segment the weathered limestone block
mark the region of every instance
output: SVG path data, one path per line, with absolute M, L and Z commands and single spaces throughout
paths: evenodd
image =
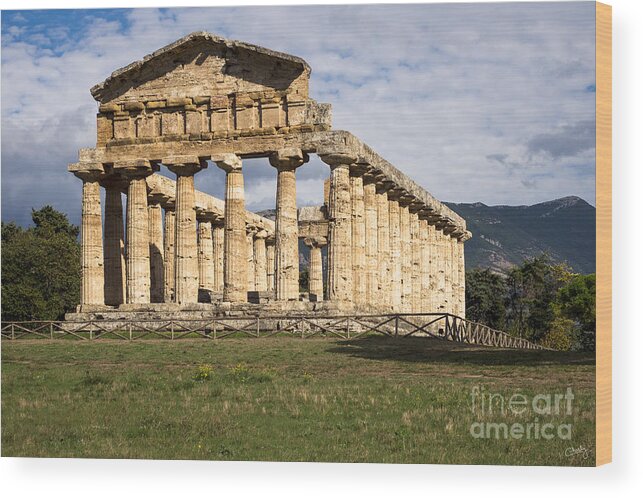
M 377 218 L 377 255 L 378 277 L 378 295 L 377 300 L 382 309 L 389 312 L 391 308 L 391 280 L 390 239 L 389 216 L 389 204 L 386 186 L 379 183 L 376 186 Z
M 304 243 L 310 248 L 309 269 L 309 296 L 312 301 L 322 301 L 324 297 L 323 280 L 322 259 L 321 248 L 327 244 L 326 238 L 305 238 Z
M 351 185 L 351 239 L 352 243 L 351 256 L 353 276 L 353 303 L 358 306 L 363 307 L 366 305 L 366 245 L 365 220 L 364 199 L 364 190 L 362 174 L 364 170 L 356 165 L 351 165 L 350 179 Z
M 114 134 L 113 119 L 103 114 L 99 113 L 97 116 L 97 147 L 101 147 L 105 146 L 108 142 L 114 138 Z
M 104 267 L 103 242 L 99 179 L 103 173 L 99 171 L 77 171 L 75 175 L 83 180 L 81 226 L 81 305 L 105 305 L 104 294 Z
M 283 125 L 280 115 L 281 113 L 281 104 L 279 99 L 271 98 L 273 99 L 262 99 L 261 104 L 261 127 L 272 127 L 277 128 Z
M 164 271 L 165 273 L 164 264 L 163 220 L 163 216 L 160 199 L 152 196 L 148 198 L 148 217 L 149 237 L 150 259 L 150 299 L 152 303 L 160 303 L 164 301 Z
M 254 286 L 256 291 L 261 292 L 265 292 L 267 288 L 266 250 L 266 239 L 268 235 L 267 231 L 263 230 L 259 230 L 255 235 L 254 240 L 254 255 L 255 259 L 254 272 Z
M 438 232 L 440 240 L 441 252 L 441 259 L 444 277 L 444 284 L 443 307 L 444 311 L 448 313 L 453 313 L 452 304 L 452 275 L 452 257 L 451 250 L 450 237 L 443 229 Z
M 161 118 L 161 131 L 163 136 L 168 136 L 181 135 L 185 134 L 185 119 L 183 113 L 177 110 L 167 110 L 162 113 Z
M 329 154 L 320 155 L 321 159 L 331 167 L 330 200 L 329 205 L 329 236 L 328 259 L 328 296 L 330 301 L 337 301 L 352 302 L 353 297 L 352 274 L 352 259 L 351 255 L 352 241 L 352 234 L 351 219 L 352 211 L 350 185 L 349 164 L 354 164 L 356 157 L 346 154 Z
M 411 299 L 412 287 L 412 269 L 411 260 L 412 252 L 410 230 L 410 217 L 408 201 L 405 199 L 404 201 L 400 200 L 400 244 L 401 266 L 401 307 L 402 311 L 407 313 L 412 311 Z
M 119 139 L 134 138 L 134 128 L 132 120 L 129 112 L 115 112 L 113 118 L 113 130 L 115 139 Z
M 439 239 L 441 233 L 434 224 L 428 224 L 429 241 L 431 257 L 430 261 L 431 287 L 431 312 L 439 312 L 444 311 L 444 271 L 442 259 L 442 252 Z
M 224 264 L 224 230 L 223 221 L 218 220 L 213 223 L 213 251 L 214 273 L 214 292 L 223 292 L 224 282 L 223 272 Z
M 136 136 L 139 138 L 148 138 L 155 137 L 160 135 L 160 117 L 153 113 L 148 114 L 143 114 L 139 115 L 136 119 Z
M 296 197 L 296 182 L 295 169 L 308 161 L 308 156 L 299 149 L 280 149 L 270 156 L 270 164 L 278 170 L 277 181 L 275 239 L 275 287 L 277 300 L 298 300 L 299 294 L 299 267 L 298 234 Z
M 390 299 L 391 307 L 394 312 L 402 312 L 402 263 L 400 233 L 400 206 L 395 192 L 391 191 L 388 196 L 389 210 L 389 221 L 390 257 L 389 261 L 390 273 Z
M 231 154 L 212 155 L 212 160 L 222 169 L 226 172 L 225 221 L 224 252 L 224 284 L 223 299 L 227 302 L 247 302 L 248 281 L 247 276 L 247 251 L 244 184 L 242 170 L 242 163 L 238 156 Z
M 125 285 L 125 259 L 123 207 L 121 193 L 125 182 L 121 179 L 112 179 L 102 182 L 105 189 L 104 257 L 105 288 L 105 304 L 112 306 L 118 306 L 124 303 L 126 294 Z
M 258 127 L 258 111 L 256 106 L 254 100 L 246 95 L 237 95 L 235 99 L 235 121 L 237 130 L 244 130 L 253 129 Z
M 175 302 L 175 248 L 176 224 L 175 201 L 165 203 L 164 247 L 164 302 L 168 303 Z
M 149 229 L 146 176 L 153 174 L 153 169 L 148 160 L 140 159 L 133 161 L 127 161 L 114 163 L 114 169 L 121 172 L 128 180 L 126 246 L 126 282 L 127 293 L 126 300 L 128 304 L 143 304 L 150 303 L 150 272 Z
M 378 258 L 377 254 L 378 248 L 378 220 L 375 179 L 371 176 L 365 174 L 364 179 L 364 202 L 365 224 L 365 243 L 366 283 L 365 301 L 369 307 L 374 308 L 378 302 Z
M 177 175 L 175 200 L 176 204 L 175 268 L 175 303 L 180 304 L 198 303 L 199 278 L 197 232 L 195 201 L 194 175 L 207 165 L 202 164 L 197 156 L 170 156 L 162 159 L 162 163 L 171 171 Z
M 459 316 L 461 314 L 460 303 L 460 297 L 459 266 L 458 245 L 457 238 L 452 234 L 449 238 L 451 261 L 452 286 L 451 289 L 451 308 L 453 313 Z
M 411 292 L 410 305 L 412 312 L 417 313 L 421 311 L 422 288 L 421 273 L 421 251 L 420 228 L 420 221 L 417 212 L 410 212 L 410 219 L 411 251 Z
M 199 289 L 214 291 L 214 258 L 212 223 L 214 216 L 206 212 L 201 211 L 197 212 L 198 230 L 198 253 L 199 275 Z

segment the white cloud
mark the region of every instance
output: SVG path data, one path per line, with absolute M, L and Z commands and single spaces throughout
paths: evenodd
M 311 96 L 319 101 L 333 103 L 334 128 L 350 130 L 439 198 L 450 201 L 525 204 L 573 194 L 594 202 L 593 150 L 579 150 L 570 156 L 533 154 L 530 145 L 561 130 L 573 130 L 594 119 L 594 94 L 586 90 L 594 81 L 594 10 L 591 2 L 535 4 L 461 4 L 169 9 L 139 9 L 128 11 L 122 21 L 116 16 L 102 17 L 92 11 L 69 14 L 68 23 L 29 24 L 29 11 L 2 27 L 2 218 L 28 221 L 30 207 L 51 203 L 79 219 L 80 183 L 66 172 L 66 164 L 76 158 L 77 149 L 95 144 L 95 104 L 88 89 L 117 69 L 192 31 L 205 30 L 305 57 L 312 67 Z M 265 164 L 246 180 L 248 205 L 257 209 L 269 208 L 274 201 L 274 170 Z M 324 166 L 312 163 L 298 171 L 299 204 L 321 201 Z M 221 196 L 221 178 L 209 170 L 199 174 L 197 185 Z M 503 155 L 504 163 L 488 158 Z

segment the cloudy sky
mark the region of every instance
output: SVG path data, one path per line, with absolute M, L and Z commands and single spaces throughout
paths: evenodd
M 574 194 L 594 204 L 595 135 L 594 2 L 587 2 L 537 3 L 382 5 L 106 10 L 2 11 L 2 220 L 29 223 L 31 208 L 51 204 L 79 222 L 81 182 L 66 171 L 67 163 L 76 161 L 78 148 L 94 146 L 96 105 L 88 88 L 108 77 L 111 72 L 191 32 L 203 30 L 304 57 L 312 67 L 311 97 L 333 105 L 333 128 L 351 131 L 441 200 L 493 204 L 530 204 Z M 255 210 L 274 207 L 275 171 L 263 160 L 246 161 L 246 191 L 248 208 Z M 318 204 L 322 197 L 322 180 L 329 172 L 317 159 L 298 170 L 298 204 Z M 211 167 L 197 175 L 197 187 L 218 196 L 223 196 L 223 172 Z

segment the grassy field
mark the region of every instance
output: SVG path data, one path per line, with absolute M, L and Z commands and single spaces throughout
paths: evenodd
M 424 338 L 394 339 L 368 335 L 357 340 L 306 339 L 286 338 L 164 341 L 150 340 L 130 343 L 123 341 L 86 342 L 37 340 L 2 341 L 2 456 L 84 457 L 237 460 L 559 465 L 592 465 L 594 461 L 594 357 L 587 354 L 500 350 L 462 345 Z M 517 392 L 528 396 L 564 393 L 569 386 L 574 391 L 573 413 L 542 416 L 529 409 L 524 414 L 501 413 L 497 403 L 492 414 L 472 409 L 472 389 L 509 398 Z M 530 424 L 537 418 L 537 423 L 572 424 L 571 440 L 550 439 L 473 438 L 470 433 L 471 424 L 485 422 Z

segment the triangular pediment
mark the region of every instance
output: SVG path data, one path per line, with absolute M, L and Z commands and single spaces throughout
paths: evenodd
M 310 66 L 301 58 L 238 41 L 230 40 L 205 32 L 197 32 L 186 36 L 123 68 L 117 70 L 106 80 L 91 89 L 92 96 L 101 103 L 153 100 L 174 97 L 212 96 L 271 91 L 299 94 L 303 98 L 307 97 Z

